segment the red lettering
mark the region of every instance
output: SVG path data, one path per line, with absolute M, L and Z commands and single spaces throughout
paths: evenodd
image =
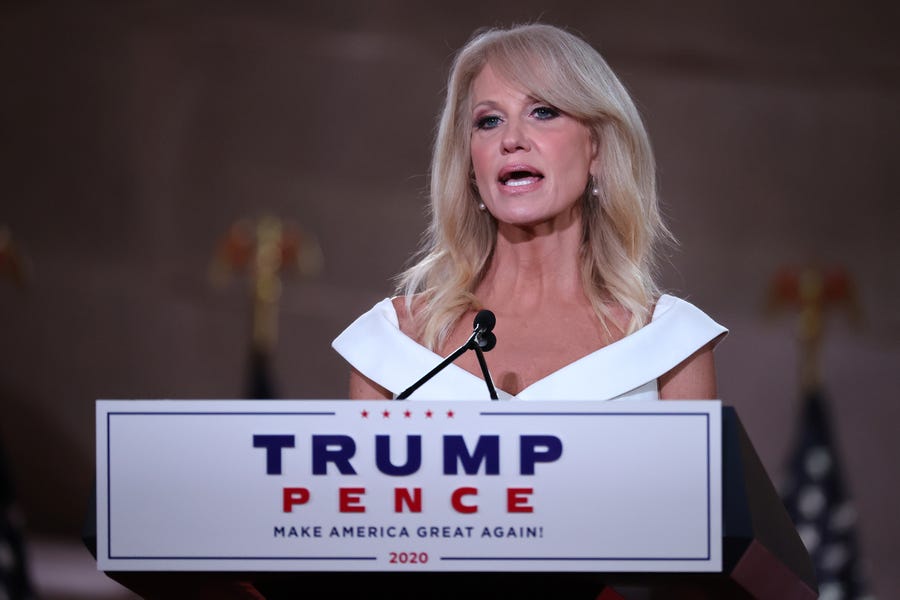
M 533 492 L 533 488 L 507 488 L 507 513 L 533 513 L 533 507 L 528 504 L 530 496 Z
M 306 488 L 283 488 L 283 512 L 288 513 L 292 512 L 293 506 L 305 504 L 310 500 L 310 491 Z
M 417 513 L 422 512 L 422 488 L 414 488 L 411 496 L 409 488 L 395 488 L 395 492 L 394 507 L 395 513 L 399 513 L 403 512 L 403 505 L 405 504 L 411 512 Z
M 475 505 L 469 505 L 463 504 L 462 499 L 465 496 L 477 496 L 478 488 L 470 487 L 463 487 L 455 490 L 454 491 L 451 497 L 451 503 L 454 509 L 458 512 L 468 514 L 477 512 L 479 506 Z
M 361 496 L 365 494 L 365 488 L 339 488 L 339 512 L 344 513 L 365 513 L 365 506 L 361 504 Z
M 394 488 L 394 513 L 421 513 L 423 509 L 423 489 L 419 487 L 413 488 Z M 366 487 L 339 488 L 338 509 L 340 513 L 366 513 L 366 507 L 363 503 L 366 495 Z M 534 513 L 534 508 L 531 504 L 534 489 L 530 487 L 524 488 L 506 488 L 506 513 Z M 450 500 L 452 508 L 458 513 L 467 514 L 477 513 L 479 509 L 477 498 L 479 491 L 477 487 L 461 487 L 452 491 Z M 311 501 L 310 489 L 303 487 L 284 487 L 282 493 L 283 512 L 292 513 L 295 507 L 307 504 Z M 470 504 L 466 502 L 469 496 L 473 497 Z

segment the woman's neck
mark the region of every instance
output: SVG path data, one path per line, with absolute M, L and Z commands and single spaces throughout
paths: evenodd
M 501 226 L 498 230 L 497 243 L 488 269 L 476 292 L 479 298 L 487 305 L 503 304 L 516 306 L 523 310 L 528 311 L 546 302 L 556 302 L 583 297 L 583 286 L 580 261 L 581 243 L 581 226 L 574 224 L 566 229 L 541 232 L 529 229 L 506 227 Z

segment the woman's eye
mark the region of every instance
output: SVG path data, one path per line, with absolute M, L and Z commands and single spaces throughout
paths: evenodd
M 501 122 L 500 117 L 493 115 L 488 115 L 478 118 L 476 121 L 476 128 L 481 129 L 492 129 L 498 126 Z
M 559 116 L 559 111 L 553 107 L 547 106 L 539 106 L 532 111 L 533 116 L 540 120 L 545 120 L 552 119 Z

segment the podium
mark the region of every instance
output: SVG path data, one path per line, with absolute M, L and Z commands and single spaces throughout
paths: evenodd
M 721 530 L 721 569 L 715 572 L 689 572 L 630 569 L 626 571 L 582 569 L 559 571 L 546 562 L 534 561 L 532 569 L 511 571 L 475 570 L 405 571 L 357 570 L 267 570 L 263 569 L 221 570 L 107 570 L 105 574 L 146 599 L 168 599 L 193 598 L 286 600 L 311 595 L 334 598 L 388 597 L 402 599 L 556 598 L 594 600 L 675 598 L 692 599 L 706 598 L 804 600 L 817 598 L 817 585 L 811 560 L 733 407 L 721 406 Z M 96 558 L 98 549 L 95 506 L 91 506 L 84 533 L 84 542 Z

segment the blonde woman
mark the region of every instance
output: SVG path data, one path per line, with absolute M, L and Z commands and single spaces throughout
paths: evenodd
M 355 399 L 393 399 L 470 338 L 476 313 L 485 307 L 496 315 L 496 346 L 487 357 L 498 398 L 619 400 L 712 399 L 717 397 L 713 349 L 727 330 L 687 301 L 660 293 L 653 276 L 655 247 L 672 239 L 659 214 L 654 161 L 645 128 L 628 93 L 600 55 L 581 38 L 555 26 L 534 24 L 478 32 L 454 59 L 433 153 L 430 181 L 431 222 L 424 245 L 412 267 L 400 275 L 397 295 L 379 302 L 341 333 L 332 345 L 351 365 L 349 396 Z M 413 399 L 484 399 L 489 397 L 475 352 L 467 352 L 415 391 Z

